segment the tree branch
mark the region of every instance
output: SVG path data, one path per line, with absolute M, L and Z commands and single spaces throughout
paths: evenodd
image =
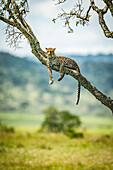
M 79 81 L 81 85 L 85 88 L 98 100 L 112 111 L 112 115 L 113 113 L 113 100 L 109 97 L 108 97 L 105 95 L 100 91 L 92 84 L 81 74 L 76 71 L 74 71 L 68 68 L 64 67 L 64 72 L 69 75 L 71 76 L 75 79 Z M 58 72 L 59 72 L 59 67 L 55 65 L 51 67 L 53 68 L 52 69 Z
M 2 15 L 0 15 L 0 20 L 1 20 L 6 23 L 12 26 L 16 27 L 16 23 L 15 22 L 8 19 Z
M 103 31 L 105 36 L 108 38 L 113 38 L 113 31 L 110 31 L 107 26 L 104 19 L 103 11 L 101 10 L 100 10 L 98 15 L 99 17 L 99 23 Z
M 63 3 L 67 0 L 58 0 L 58 3 L 55 5 Z
M 108 6 L 106 4 L 102 11 L 103 13 L 103 14 L 107 13 L 108 9 Z
M 36 37 L 33 33 L 32 30 L 25 20 L 22 16 L 21 12 L 17 3 L 16 4 L 14 0 L 13 0 L 11 1 L 15 11 L 15 13 L 17 17 L 22 24 L 25 28 L 25 30 L 26 28 L 28 32 L 34 37 L 36 41 L 38 41 Z
M 85 24 L 86 26 L 89 21 L 90 16 L 89 14 L 91 7 L 90 5 L 86 13 L 84 15 L 84 8 L 82 6 L 82 2 L 83 4 L 82 0 L 80 1 L 78 0 L 78 4 L 77 2 L 76 4 L 70 12 L 65 12 L 62 8 L 62 13 L 59 13 L 56 19 L 55 17 L 53 20 L 54 24 L 56 20 L 60 18 L 62 20 L 65 22 L 65 27 L 67 26 L 69 30 L 68 33 L 74 32 L 73 31 L 73 30 L 70 25 L 70 21 L 71 19 L 75 19 L 76 25 L 77 27 L 78 25 L 79 24 L 84 26 Z M 64 1 L 59 0 L 59 3 L 64 3 Z
M 95 5 L 94 0 L 90 0 L 91 4 L 91 6 L 93 9 L 94 10 L 98 13 L 99 13 L 99 8 Z
M 104 19 L 104 15 L 107 11 L 108 10 L 108 6 L 106 6 L 102 9 L 100 9 L 95 5 L 94 0 L 90 0 L 92 9 L 96 11 L 98 15 L 99 19 L 99 23 L 103 31 L 105 36 L 108 38 L 113 38 L 113 31 L 110 31 L 108 28 Z
M 112 0 L 103 0 L 106 4 L 110 10 L 112 17 L 113 15 L 113 4 Z

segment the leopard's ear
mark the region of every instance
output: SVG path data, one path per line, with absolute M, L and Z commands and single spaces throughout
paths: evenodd
M 47 50 L 49 48 L 45 48 L 47 52 Z
M 52 49 L 55 51 L 56 49 L 57 48 Z

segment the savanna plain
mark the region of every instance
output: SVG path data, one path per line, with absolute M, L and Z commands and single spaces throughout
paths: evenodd
M 31 115 L 27 114 L 9 113 L 0 113 L 0 119 L 2 124 L 6 124 L 6 126 L 1 125 L 0 132 L 0 169 L 3 170 L 30 170 L 28 169 L 39 170 L 47 169 L 54 170 L 86 170 L 113 170 L 113 121 L 112 117 L 95 117 L 93 116 L 89 117 L 87 116 L 81 117 L 82 122 L 82 126 L 80 130 L 84 132 L 84 138 L 70 138 L 65 135 L 61 133 L 42 133 L 38 131 L 41 123 L 44 119 L 43 115 L 37 115 L 33 114 Z

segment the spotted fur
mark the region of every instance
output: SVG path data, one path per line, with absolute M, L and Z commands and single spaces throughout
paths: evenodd
M 65 74 L 64 71 L 64 67 L 65 67 L 78 71 L 80 74 L 80 70 L 78 64 L 72 59 L 67 57 L 57 56 L 56 57 L 54 50 L 55 52 L 55 48 L 46 48 L 47 56 L 47 60 L 48 58 L 47 63 L 48 71 L 50 80 L 49 83 L 52 84 L 53 84 L 54 81 L 52 75 L 52 65 L 56 65 L 60 66 L 59 72 L 60 74 L 60 79 L 59 77 L 58 81 L 62 80 Z M 80 84 L 78 81 L 78 87 L 77 100 L 76 104 L 78 105 L 80 97 Z

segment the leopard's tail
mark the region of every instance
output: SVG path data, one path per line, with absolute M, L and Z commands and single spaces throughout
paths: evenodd
M 80 98 L 80 90 L 81 86 L 79 81 L 78 83 L 78 89 L 77 96 L 77 100 L 76 105 L 78 105 Z

